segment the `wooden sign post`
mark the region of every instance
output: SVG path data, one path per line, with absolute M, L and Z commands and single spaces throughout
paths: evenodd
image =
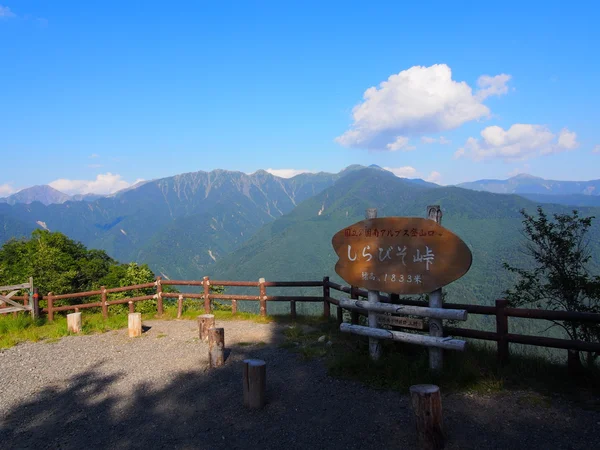
M 374 337 L 369 337 L 369 351 L 371 359 L 375 361 L 379 359 L 381 355 L 381 349 L 379 340 Z M 369 327 L 374 328 L 378 328 L 378 317 L 376 313 L 372 311 L 368 311 L 368 323 Z M 374 304 L 379 302 L 379 290 L 368 290 L 368 302 Z M 366 219 L 373 219 L 377 217 L 377 209 L 373 208 L 366 209 Z
M 379 358 L 380 351 L 377 339 L 382 334 L 375 331 L 381 310 L 378 306 L 380 291 L 399 295 L 430 294 L 430 304 L 426 314 L 418 314 L 429 318 L 430 335 L 432 339 L 423 339 L 424 345 L 443 340 L 442 313 L 441 288 L 463 276 L 470 268 L 473 256 L 467 245 L 455 234 L 441 226 L 441 211 L 439 206 L 429 206 L 427 218 L 405 217 L 376 218 L 376 210 L 367 210 L 367 218 L 337 232 L 332 239 L 332 244 L 339 258 L 335 267 L 336 273 L 352 286 L 368 289 L 368 306 L 364 306 L 369 318 L 369 327 L 373 332 L 347 327 L 340 330 L 370 336 L 370 354 L 373 359 Z M 430 369 L 439 370 L 442 365 L 442 355 L 439 344 L 436 349 L 430 349 Z M 404 314 L 414 314 L 405 309 Z
M 429 366 L 432 371 L 440 371 L 443 364 L 443 350 L 439 348 L 431 347 L 429 349 Z M 443 308 L 442 293 L 441 287 L 439 288 L 429 294 L 429 304 L 430 308 Z M 443 336 L 442 322 L 441 319 L 431 318 L 429 322 L 429 332 L 430 336 L 439 337 Z M 439 205 L 427 206 L 427 218 L 434 221 L 441 226 L 442 212 Z

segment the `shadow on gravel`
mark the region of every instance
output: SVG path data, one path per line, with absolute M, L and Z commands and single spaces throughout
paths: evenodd
M 0 423 L 0 447 L 7 450 L 20 448 L 101 449 L 125 448 L 270 449 L 369 449 L 415 448 L 414 425 L 407 398 L 399 393 L 367 389 L 358 384 L 328 377 L 319 361 L 306 362 L 278 348 L 245 349 L 236 346 L 224 367 L 213 371 L 205 368 L 182 373 L 163 389 L 153 390 L 150 381 L 133 387 L 131 395 L 124 399 L 111 393 L 111 387 L 122 375 L 102 376 L 102 362 L 70 379 L 66 386 L 50 388 L 12 410 Z M 579 428 L 594 424 L 580 423 L 570 425 L 561 418 L 551 425 L 534 414 L 496 417 L 497 411 L 484 409 L 490 405 L 461 397 L 457 400 L 447 398 L 452 413 L 445 416 L 449 439 L 448 448 L 578 448 L 586 441 Z M 267 361 L 268 405 L 262 411 L 246 411 L 242 405 L 242 358 L 261 358 Z

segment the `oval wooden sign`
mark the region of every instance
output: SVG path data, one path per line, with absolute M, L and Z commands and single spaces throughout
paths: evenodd
M 332 244 L 339 258 L 335 267 L 336 273 L 351 285 L 368 289 L 400 294 L 414 294 L 429 293 L 462 277 L 469 269 L 472 263 L 472 254 L 468 247 L 460 237 L 433 221 L 425 218 L 401 217 L 386 217 L 363 220 L 337 232 L 332 239 Z

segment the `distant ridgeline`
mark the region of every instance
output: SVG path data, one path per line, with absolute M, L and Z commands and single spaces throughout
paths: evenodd
M 377 167 L 352 166 L 337 174 L 302 174 L 289 179 L 278 178 L 262 170 L 251 175 L 229 171 L 198 172 L 152 181 L 114 196 L 86 202 L 73 201 L 45 206 L 36 202 L 29 204 L 0 204 L 0 243 L 12 237 L 29 235 L 32 230 L 43 226 L 52 231 L 60 231 L 92 248 L 102 249 L 117 260 L 147 263 L 154 273 L 174 279 L 200 279 L 207 274 L 211 279 L 242 280 L 318 280 L 327 274 L 334 282 L 341 282 L 333 270 L 337 259 L 330 239 L 339 230 L 364 218 L 366 208 L 377 208 L 379 216 L 425 217 L 427 205 L 441 204 L 443 215 L 442 225 L 463 239 L 473 254 L 472 267 L 464 277 L 444 288 L 448 301 L 458 303 L 491 304 L 515 281 L 502 266 L 504 260 L 514 265 L 528 264 L 520 250 L 523 244 L 521 208 L 533 214 L 538 203 L 518 195 L 498 194 L 455 187 L 442 187 L 419 180 L 406 180 Z M 597 215 L 589 236 L 593 259 L 590 267 L 596 273 L 600 271 L 600 208 L 579 207 L 580 216 Z M 574 207 L 547 203 L 543 209 L 549 214 L 570 212 Z M 288 309 L 289 305 L 268 305 L 272 312 Z M 314 308 L 317 313 L 318 306 L 303 304 L 298 308 Z M 232 287 L 227 293 L 243 292 Z M 305 287 L 306 295 L 314 291 Z

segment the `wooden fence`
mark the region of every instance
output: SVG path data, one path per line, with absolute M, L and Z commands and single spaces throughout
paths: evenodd
M 104 318 L 108 317 L 108 306 L 127 303 L 132 313 L 137 302 L 156 298 L 158 315 L 163 313 L 163 298 L 177 298 L 180 315 L 183 299 L 196 299 L 203 300 L 206 314 L 211 312 L 211 299 L 230 300 L 233 314 L 237 313 L 237 301 L 259 301 L 261 316 L 267 316 L 267 302 L 289 302 L 292 320 L 296 318 L 296 302 L 309 302 L 322 303 L 324 317 L 330 319 L 331 305 L 337 306 L 337 323 L 343 322 L 343 310 L 339 305 L 339 300 L 331 296 L 331 290 L 348 294 L 354 299 L 367 296 L 368 291 L 331 282 L 328 276 L 318 281 L 266 281 L 262 278 L 257 281 L 236 281 L 212 280 L 205 276 L 202 280 L 163 280 L 158 276 L 155 282 L 109 289 L 102 287 L 98 290 L 79 293 L 55 295 L 51 293 L 44 297 L 48 305 L 40 311 L 47 314 L 48 320 L 53 320 L 55 312 L 76 311 L 87 308 L 101 308 Z M 449 335 L 497 342 L 499 362 L 506 363 L 509 358 L 509 344 L 512 343 L 577 351 L 600 352 L 600 343 L 517 334 L 509 333 L 508 318 L 513 317 L 540 320 L 552 320 L 600 323 L 600 314 L 520 308 L 510 308 L 505 300 L 496 300 L 494 307 L 468 304 L 444 303 L 443 308 L 465 310 L 470 314 L 475 314 L 495 317 L 496 331 L 485 331 L 466 328 L 444 327 L 444 334 Z M 322 287 L 322 296 L 267 296 L 267 287 Z M 258 295 L 219 294 L 210 292 L 210 286 L 239 287 L 254 287 L 258 289 Z M 148 288 L 155 288 L 156 294 L 112 300 L 107 300 L 108 294 Z M 428 307 L 427 303 L 422 301 L 400 300 L 397 295 L 393 294 L 389 296 L 381 295 L 381 302 Z M 163 292 L 163 286 L 202 286 L 202 293 L 171 293 Z M 54 302 L 58 300 L 91 297 L 100 295 L 100 301 L 73 305 L 54 306 Z M 366 316 L 368 312 L 357 309 L 350 310 L 351 323 L 358 324 L 360 315 Z M 26 296 L 22 297 L 14 296 L 15 300 L 27 300 Z

